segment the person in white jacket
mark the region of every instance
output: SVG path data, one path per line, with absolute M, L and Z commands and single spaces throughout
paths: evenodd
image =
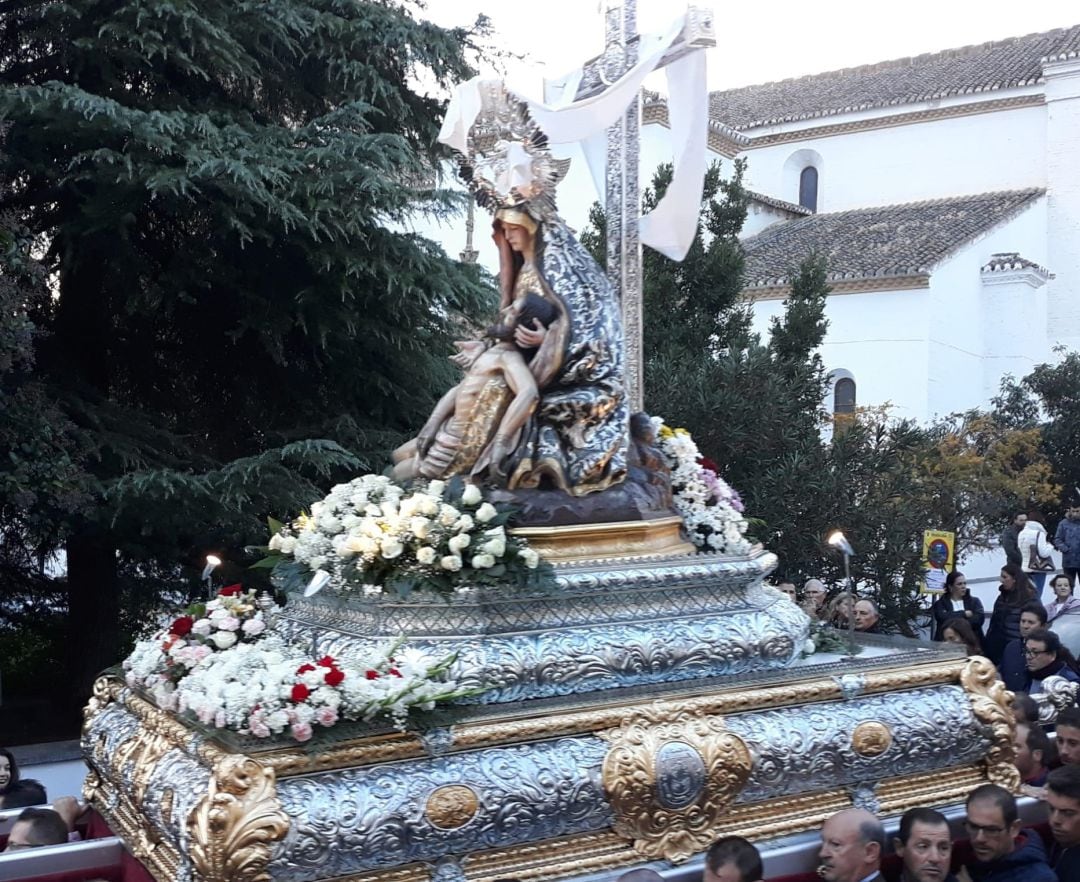
M 1042 594 L 1047 574 L 1055 570 L 1052 559 L 1053 548 L 1044 525 L 1045 518 L 1040 512 L 1033 510 L 1028 512 L 1027 521 L 1017 537 L 1017 542 L 1021 556 L 1021 566 L 1034 585 L 1040 599 Z M 1051 561 L 1048 567 L 1037 566 L 1040 560 Z

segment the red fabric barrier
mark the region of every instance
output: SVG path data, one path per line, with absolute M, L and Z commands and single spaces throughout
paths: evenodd
M 124 882 L 121 868 L 115 865 L 104 867 L 73 871 L 69 871 L 46 875 L 27 877 L 30 882 L 89 882 L 99 880 L 106 882 Z M 14 882 L 21 882 L 21 880 L 14 880 Z
M 121 866 L 122 871 L 121 882 L 154 882 L 153 877 L 143 864 L 133 857 L 130 853 L 125 850 L 122 855 Z

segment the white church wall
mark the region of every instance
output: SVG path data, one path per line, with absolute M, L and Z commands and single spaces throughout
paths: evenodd
M 1080 58 L 1069 61 L 1045 65 L 1048 134 L 1047 159 L 1049 226 L 1047 266 L 1056 276 L 1048 285 L 1048 319 L 1050 340 L 1080 350 Z
M 877 205 L 896 204 L 935 198 L 1046 185 L 1046 107 L 1036 106 L 814 138 L 808 134 L 805 139 L 746 151 L 748 187 L 797 204 L 800 158 L 807 151 L 817 151 L 825 168 L 819 180 L 818 211 L 824 213 Z M 916 104 L 904 111 L 920 109 Z
M 857 403 L 858 407 L 890 405 L 892 414 L 898 417 L 924 420 L 928 411 L 928 333 L 925 326 L 911 321 L 911 317 L 926 314 L 930 293 L 924 289 L 835 295 L 829 298 L 826 305 L 826 316 L 829 322 L 826 338 L 820 350 L 827 372 L 848 371 L 856 383 Z M 771 317 L 783 314 L 783 300 L 760 300 L 753 304 L 753 329 L 767 341 Z

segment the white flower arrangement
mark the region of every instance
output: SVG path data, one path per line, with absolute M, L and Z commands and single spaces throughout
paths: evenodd
M 313 504 L 310 512 L 287 526 L 274 522 L 264 565 L 279 567 L 277 573 L 291 587 L 298 587 L 320 569 L 330 575 L 330 585 L 339 590 L 360 590 L 370 597 L 389 587 L 404 595 L 416 587 L 447 595 L 467 592 L 481 584 L 504 584 L 513 577 L 523 581 L 542 564 L 539 556 L 525 541 L 509 535 L 505 526 L 510 514 L 485 501 L 481 489 L 459 479 L 435 480 L 406 489 L 383 476 L 366 475 L 334 487 L 326 498 Z
M 243 590 L 242 584 L 223 587 L 211 601 L 192 603 L 150 640 L 140 642 L 124 665 L 141 680 L 159 672 L 164 679 L 175 681 L 213 654 L 229 649 L 239 644 L 259 639 L 267 629 L 264 611 L 257 603 L 255 590 Z M 265 612 L 275 612 L 277 607 L 271 603 Z
M 715 469 L 703 464 L 702 456 L 689 432 L 681 428 L 673 429 L 665 425 L 662 418 L 654 417 L 653 422 L 660 449 L 670 467 L 675 508 L 683 517 L 691 541 L 701 550 L 741 556 L 750 552 L 752 545 L 745 535 L 749 524 L 743 515 L 743 504 L 739 494 L 720 477 Z
M 417 650 L 393 642 L 364 655 L 340 660 L 327 656 L 317 660 L 307 658 L 302 648 L 285 643 L 279 635 L 268 632 L 259 639 L 234 643 L 226 649 L 212 650 L 209 643 L 187 643 L 166 629 L 139 643 L 124 664 L 128 685 L 146 690 L 162 709 L 195 717 L 205 725 L 266 739 L 287 731 L 297 742 L 309 740 L 317 727 L 330 727 L 342 720 L 366 720 L 385 716 L 402 729 L 411 709 L 431 710 L 436 703 L 471 694 L 445 675 L 455 656 L 436 661 Z M 202 650 L 184 656 L 180 662 L 174 649 L 179 644 Z

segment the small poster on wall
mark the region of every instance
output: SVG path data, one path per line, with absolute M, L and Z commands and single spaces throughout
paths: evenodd
M 921 590 L 923 593 L 940 594 L 944 592 L 946 576 L 954 567 L 955 533 L 947 531 L 925 530 L 923 539 L 922 556 L 924 579 Z

